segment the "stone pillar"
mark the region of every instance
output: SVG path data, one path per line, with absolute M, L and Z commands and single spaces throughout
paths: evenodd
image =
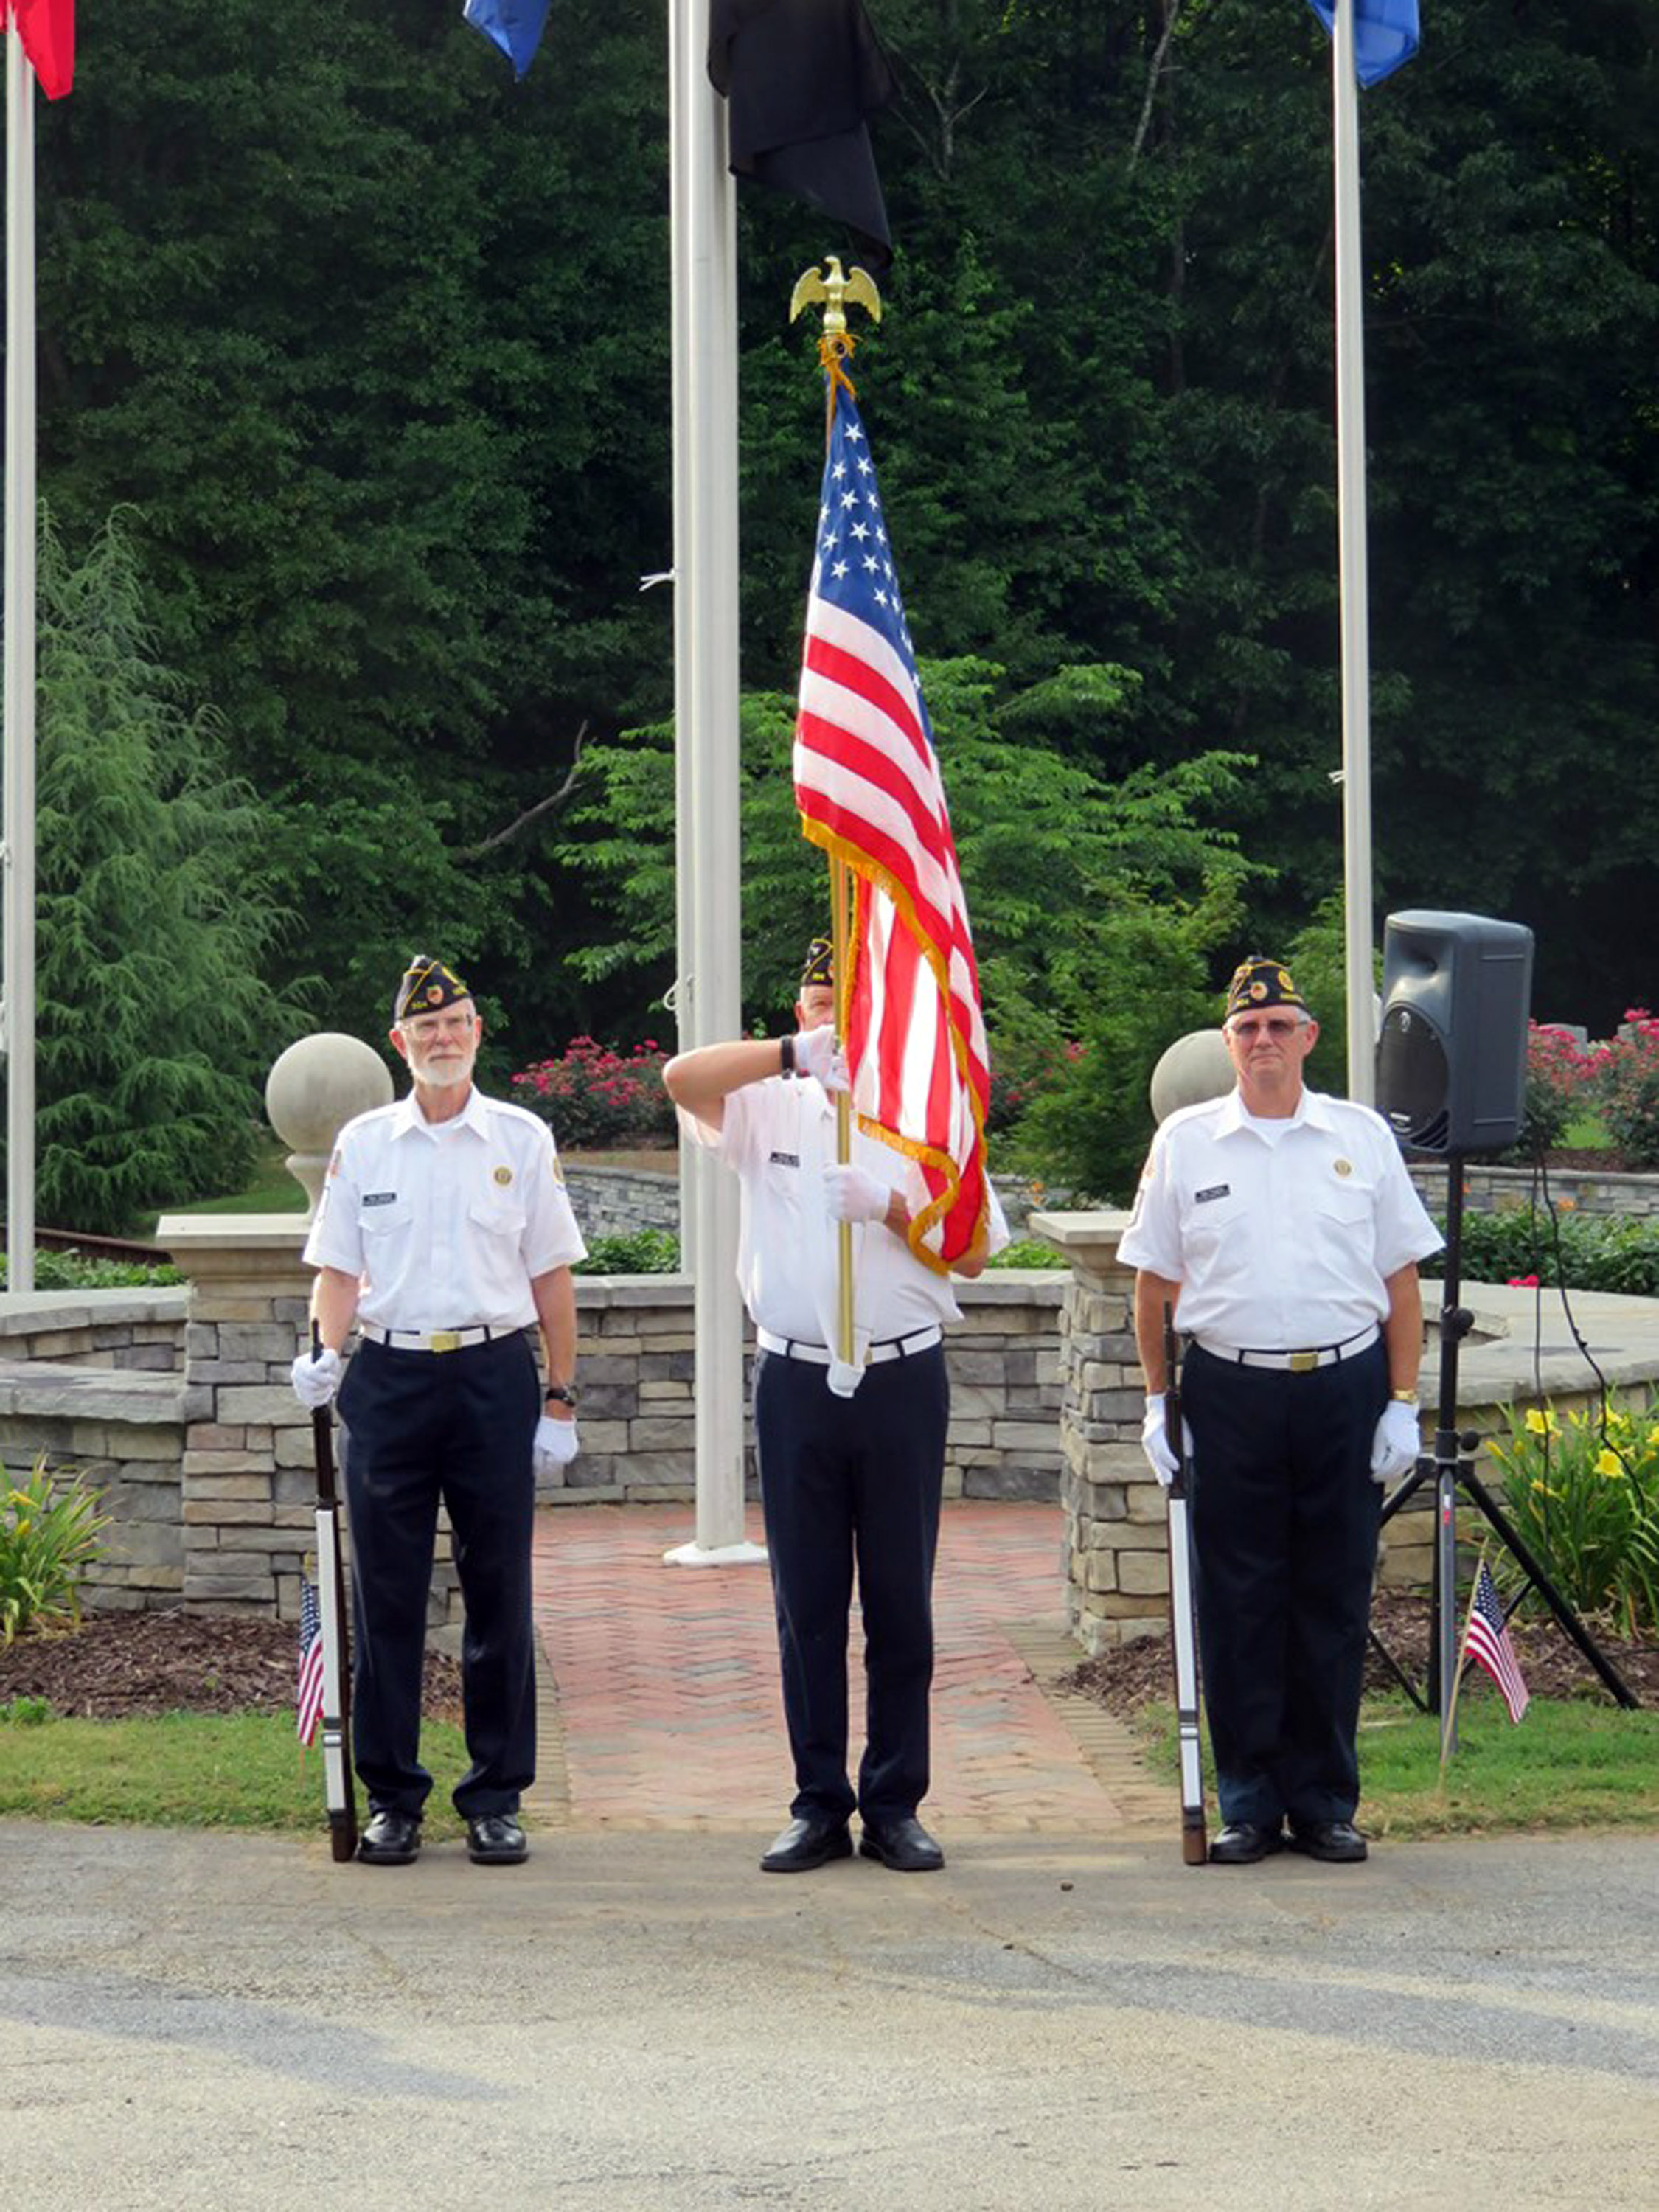
M 186 1609 L 299 1617 L 299 1575 L 313 1542 L 314 1490 L 310 1420 L 293 1396 L 289 1368 L 304 1338 L 312 1274 L 300 1259 L 306 1223 L 295 1215 L 164 1215 L 155 1237 L 191 1284 L 191 1296 L 185 1330 L 185 1372 L 191 1412 L 185 1431 L 179 1488 L 184 1548 L 183 1601 Z
M 1168 1632 L 1168 1563 L 1165 1504 L 1139 1446 L 1145 1394 L 1133 1328 L 1133 1272 L 1120 1265 L 1116 1249 L 1131 1217 L 1124 1211 L 1033 1213 L 1030 1229 L 1063 1251 L 1073 1268 L 1060 1326 L 1061 1494 L 1066 1541 L 1068 1619 L 1073 1635 L 1091 1655 L 1149 1634 Z
M 182 1601 L 187 1610 L 271 1614 L 298 1621 L 300 1583 L 314 1540 L 314 1462 L 312 1419 L 292 1395 L 290 1364 L 306 1340 L 313 1273 L 301 1258 L 310 1216 L 196 1214 L 163 1216 L 155 1237 L 192 1285 L 184 1350 L 187 1411 L 180 1480 L 184 1553 Z M 289 1164 L 313 1203 L 338 1127 L 357 1113 L 390 1100 L 393 1085 L 385 1064 L 361 1040 L 327 1033 L 301 1040 L 277 1060 L 267 1085 L 267 1109 L 279 1136 L 296 1148 Z M 434 1579 L 434 1620 L 447 1621 L 452 1572 L 447 1563 Z

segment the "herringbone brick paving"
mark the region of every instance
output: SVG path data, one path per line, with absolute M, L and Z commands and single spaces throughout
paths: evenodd
M 792 1789 L 781 1703 L 769 1577 L 763 1565 L 700 1569 L 664 1564 L 664 1551 L 691 1538 L 694 1516 L 687 1504 L 550 1508 L 538 1516 L 534 1606 L 542 1654 L 540 1772 L 526 1810 L 543 1825 L 580 1828 L 764 1830 L 782 1821 Z M 1066 1693 L 1059 1680 L 1079 1655 L 1064 1633 L 1060 1517 L 1052 1505 L 953 1502 L 945 1505 L 935 1592 L 936 1663 L 933 1743 L 933 1783 L 925 1814 L 941 1832 L 1117 1832 L 1170 1819 L 1173 1792 L 1146 1778 L 1127 1730 L 1089 1700 Z M 857 1612 L 853 1623 L 854 1718 L 861 1699 Z M 749 1536 L 761 1540 L 758 1508 L 750 1508 Z

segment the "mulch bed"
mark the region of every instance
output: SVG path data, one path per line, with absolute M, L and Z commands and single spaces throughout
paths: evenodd
M 295 1689 L 299 1639 L 294 1625 L 264 1619 L 218 1617 L 173 1611 L 90 1614 L 73 1631 L 27 1635 L 0 1649 L 0 1705 L 17 1698 L 44 1698 L 58 1717 L 113 1719 L 183 1711 L 223 1714 L 243 1711 L 292 1709 Z M 428 1651 L 422 1699 L 428 1714 L 447 1718 L 459 1716 L 460 1671 L 453 1658 Z
M 1153 1637 L 1082 1662 L 1063 1679 L 1061 1686 L 1086 1694 L 1120 1717 L 1133 1718 L 1148 1701 L 1171 1702 L 1170 1659 L 1166 1638 Z M 1535 1697 L 1609 1698 L 1594 1668 L 1553 1620 L 1534 1598 L 1527 1612 L 1511 1620 L 1511 1636 L 1528 1686 Z M 1421 1692 L 1426 1672 L 1431 1609 L 1428 1596 L 1386 1589 L 1376 1594 L 1371 1626 Z M 1659 1710 L 1659 1641 L 1649 1638 L 1633 1641 L 1600 1632 L 1595 1624 L 1586 1624 L 1601 1652 L 1646 1710 Z M 1367 1691 L 1397 1691 L 1399 1684 L 1374 1650 L 1367 1659 Z M 1465 1683 L 1463 1695 L 1485 1694 L 1486 1679 L 1477 1673 Z

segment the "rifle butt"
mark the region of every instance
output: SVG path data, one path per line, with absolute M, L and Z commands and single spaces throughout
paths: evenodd
M 1188 1866 L 1202 1866 L 1207 1864 L 1207 1841 L 1205 1820 L 1201 1810 L 1195 1818 L 1183 1816 L 1182 1850 L 1183 1863 Z

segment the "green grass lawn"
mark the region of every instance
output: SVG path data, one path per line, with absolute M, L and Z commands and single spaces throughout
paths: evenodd
M 1590 1701 L 1533 1699 L 1521 1723 L 1511 1724 L 1497 1698 L 1466 1689 L 1457 1715 L 1458 1746 L 1441 1781 L 1437 1717 L 1420 1714 L 1404 1699 L 1368 1698 L 1362 1712 L 1358 1742 L 1362 1793 L 1358 1823 L 1373 1838 L 1659 1826 L 1659 1713 L 1626 1711 Z M 1147 1707 L 1145 1718 L 1151 1761 L 1174 1780 L 1178 1773 L 1174 1711 L 1162 1705 Z M 1206 1744 L 1206 1781 L 1214 1790 Z
M 1611 1149 L 1611 1137 L 1604 1121 L 1595 1113 L 1586 1112 L 1575 1116 L 1565 1126 L 1560 1139 L 1561 1147 L 1568 1149 Z
M 228 1716 L 180 1714 L 114 1722 L 32 1717 L 34 1700 L 0 1706 L 0 1815 L 101 1824 L 306 1832 L 325 1825 L 320 1747 L 301 1751 L 289 1712 L 246 1712 Z M 455 1725 L 427 1718 L 422 1725 L 422 1756 L 435 1782 L 427 1826 L 433 1839 L 463 1832 L 448 1796 L 468 1765 L 462 1731 Z
M 307 1202 L 303 1188 L 286 1168 L 287 1147 L 273 1139 L 258 1149 L 248 1183 L 240 1192 L 162 1209 L 167 1212 L 185 1214 L 304 1213 Z

